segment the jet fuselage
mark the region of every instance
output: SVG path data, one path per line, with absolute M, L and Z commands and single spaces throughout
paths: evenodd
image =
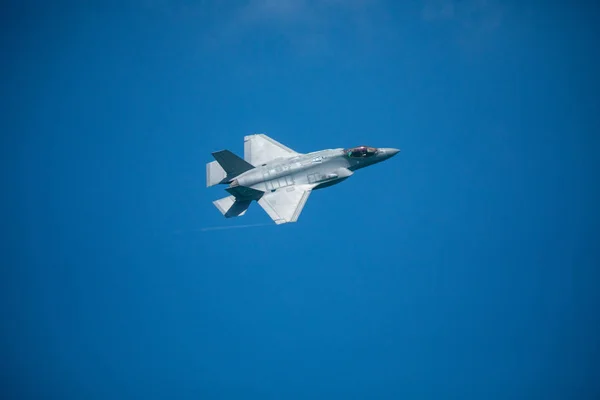
M 286 158 L 276 159 L 268 163 L 263 164 L 236 177 L 232 181 L 232 186 L 243 186 L 266 192 L 273 191 L 283 187 L 301 184 L 316 184 L 313 190 L 334 185 L 343 181 L 353 174 L 353 171 L 385 160 L 397 153 L 397 149 L 377 149 L 377 153 L 373 157 L 363 158 L 349 158 L 343 148 L 318 151 Z

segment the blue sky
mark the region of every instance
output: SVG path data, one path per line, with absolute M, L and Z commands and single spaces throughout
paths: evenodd
M 598 8 L 565 3 L 540 6 L 538 2 L 333 0 L 149 1 L 83 2 L 52 8 L 46 1 L 4 4 L 2 31 L 2 167 L 5 192 L 0 345 L 2 394 L 8 399 L 164 399 L 398 399 L 532 399 L 597 399 L 600 392 L 599 197 Z M 244 135 L 262 131 L 299 152 L 363 144 L 403 149 L 394 159 L 360 171 L 343 184 L 312 194 L 297 224 L 207 231 L 203 228 L 270 223 L 268 216 L 255 204 L 240 220 L 225 220 L 210 202 L 226 194 L 219 188 L 205 188 L 204 169 L 211 152 L 226 148 L 242 155 Z

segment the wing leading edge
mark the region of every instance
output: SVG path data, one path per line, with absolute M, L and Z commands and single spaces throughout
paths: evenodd
M 268 193 L 261 197 L 258 203 L 273 220 L 276 224 L 280 224 L 297 221 L 312 190 L 315 185 L 301 185 L 280 189 L 274 192 Z
M 269 162 L 277 158 L 286 157 L 291 157 L 300 154 L 285 146 L 264 134 L 255 134 L 253 135 L 244 136 L 244 159 L 255 167 Z

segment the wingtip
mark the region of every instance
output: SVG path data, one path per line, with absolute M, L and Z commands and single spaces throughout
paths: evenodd
M 248 135 L 244 136 L 244 141 L 247 141 L 255 137 L 260 136 L 265 136 L 265 134 L 263 133 L 255 133 Z

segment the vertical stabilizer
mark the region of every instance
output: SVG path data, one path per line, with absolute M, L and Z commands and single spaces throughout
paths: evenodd
M 213 186 L 222 183 L 226 183 L 241 174 L 255 167 L 228 150 L 223 150 L 212 153 L 213 157 L 217 160 L 207 164 L 206 168 L 207 178 L 207 187 Z
M 249 163 L 228 150 L 223 150 L 216 152 L 212 153 L 213 156 L 220 165 L 224 170 L 228 177 L 232 178 L 254 168 L 254 166 Z

